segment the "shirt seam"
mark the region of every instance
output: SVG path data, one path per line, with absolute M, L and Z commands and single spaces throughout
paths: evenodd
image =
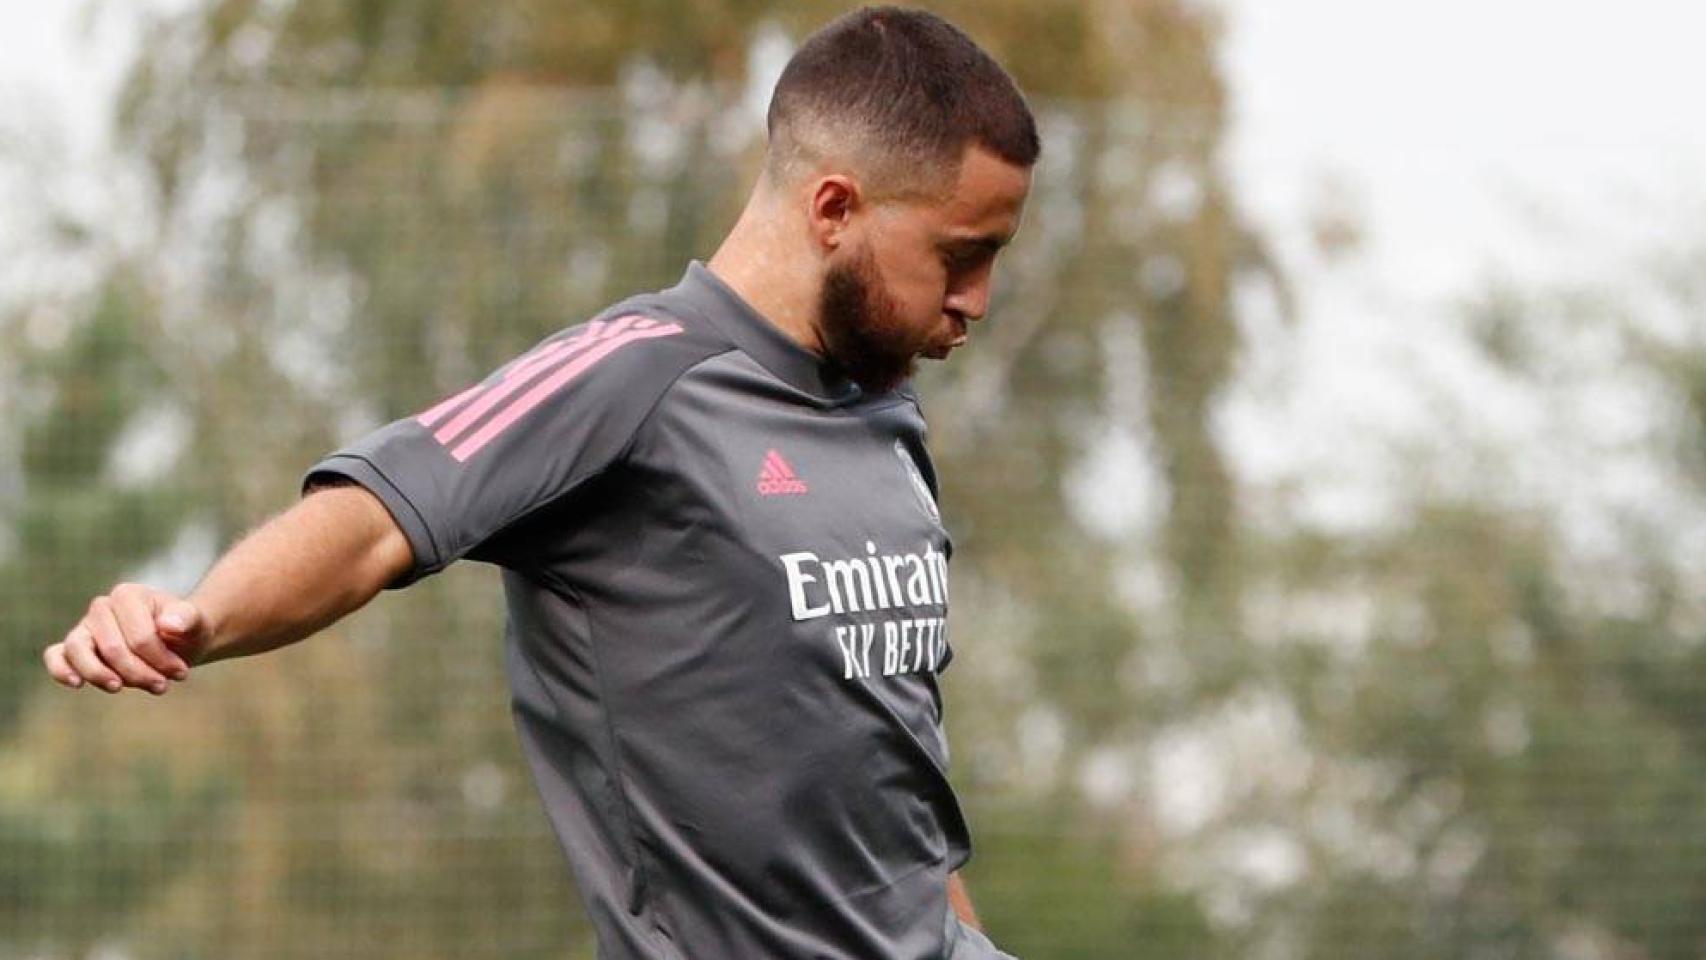
M 641 913 L 651 912 L 650 934 L 654 940 L 661 940 L 673 956 L 680 956 L 671 935 L 659 932 L 658 920 L 675 921 L 664 908 L 660 877 L 649 869 L 629 794 L 629 784 L 617 731 L 616 710 L 604 682 L 605 671 L 598 630 L 589 606 L 576 588 L 545 568 L 535 568 L 531 575 L 554 585 L 572 598 L 585 617 L 593 669 L 593 682 L 598 686 L 601 718 L 611 765 L 611 779 L 623 822 L 623 829 L 638 878 L 638 907 Z M 634 448 L 666 398 L 682 378 L 705 363 L 738 350 L 730 345 L 689 364 L 673 376 L 658 394 L 621 449 L 609 462 L 537 508 L 541 509 L 595 478 L 628 461 Z M 520 521 L 533 512 L 529 510 L 503 525 Z
M 703 357 L 681 370 L 665 385 L 639 422 L 619 452 L 601 472 L 628 460 L 642 433 L 646 430 L 667 396 L 672 392 L 680 381 L 689 374 L 708 363 L 731 353 L 741 352 L 736 346 L 728 345 L 723 349 Z
M 492 534 L 509 529 L 537 513 L 549 509 L 584 486 L 623 464 L 628 460 L 639 436 L 655 414 L 659 406 L 678 381 L 688 373 L 707 362 L 734 350 L 729 347 L 697 360 L 685 367 L 668 380 L 617 452 L 609 461 L 570 484 L 557 493 L 514 514 L 496 525 Z M 527 569 L 543 573 L 543 568 L 530 567 Z M 560 582 L 556 578 L 543 574 L 554 582 Z
M 616 734 L 615 710 L 605 685 L 605 671 L 599 638 L 600 634 L 590 608 L 577 590 L 565 584 L 563 588 L 583 612 L 588 636 L 588 645 L 593 665 L 593 681 L 598 689 L 598 700 L 604 707 L 600 711 L 610 757 L 612 781 L 623 822 L 623 829 L 638 880 L 636 899 L 637 914 L 643 922 L 649 920 L 648 932 L 654 941 L 661 940 L 673 947 L 673 938 L 666 933 L 660 937 L 659 920 L 665 918 L 665 912 L 643 849 L 631 801 L 622 750 Z

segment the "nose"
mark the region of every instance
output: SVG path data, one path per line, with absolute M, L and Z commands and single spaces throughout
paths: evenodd
M 991 274 L 986 268 L 963 283 L 950 288 L 944 302 L 944 311 L 968 321 L 981 319 L 987 313 L 990 298 Z

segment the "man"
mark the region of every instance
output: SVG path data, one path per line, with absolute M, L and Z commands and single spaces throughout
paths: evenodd
M 693 263 L 676 287 L 632 298 L 546 340 L 481 383 L 360 440 L 309 470 L 303 499 L 226 554 L 186 600 L 133 584 L 114 588 L 44 658 L 62 684 L 163 691 L 195 665 L 269 650 L 312 634 L 372 599 L 467 556 L 501 565 L 507 601 L 506 664 L 521 742 L 607 958 L 694 960 L 1001 958 L 979 931 L 955 870 L 970 856 L 966 826 L 949 783 L 937 677 L 953 656 L 945 632 L 949 540 L 938 515 L 922 416 L 907 379 L 916 357 L 946 358 L 987 309 L 994 256 L 1016 231 L 1039 149 L 1033 118 L 1008 75 L 960 31 L 926 13 L 876 7 L 847 15 L 808 39 L 785 69 L 770 104 L 767 164 L 742 216 L 708 264 Z

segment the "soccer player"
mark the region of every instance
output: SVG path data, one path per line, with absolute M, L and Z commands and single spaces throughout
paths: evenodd
M 987 309 L 994 258 L 1017 228 L 1040 147 L 1032 115 L 1010 77 L 962 32 L 926 12 L 874 7 L 846 15 L 807 39 L 782 73 L 769 108 L 767 163 L 742 215 L 708 263 L 692 262 L 677 286 L 632 297 L 545 340 L 480 383 L 329 455 L 305 474 L 302 499 L 223 555 L 187 599 L 134 584 L 114 587 L 43 658 L 62 685 L 164 692 L 196 665 L 263 652 L 307 637 L 371 600 L 468 557 L 500 565 L 507 604 L 506 663 L 519 739 L 607 960 L 879 960 L 1004 958 L 979 931 L 957 871 L 970 854 L 967 827 L 949 782 L 938 678 L 953 654 L 945 629 L 951 544 L 936 507 L 937 485 L 910 376 L 916 357 L 947 358 Z

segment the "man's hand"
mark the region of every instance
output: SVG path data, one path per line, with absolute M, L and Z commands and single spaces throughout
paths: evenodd
M 206 645 L 209 633 L 205 619 L 194 605 L 171 594 L 140 585 L 124 583 L 92 601 L 83 617 L 61 641 L 46 648 L 42 656 L 47 669 L 57 682 L 76 690 L 87 682 L 112 694 L 128 685 L 160 696 L 169 690 L 169 680 L 183 681 Z
M 191 666 L 260 653 L 303 639 L 367 603 L 386 585 L 397 580 L 414 562 L 410 543 L 379 499 L 362 487 L 346 484 L 318 487 L 290 509 L 254 531 L 218 561 L 188 599 L 139 585 L 123 584 L 91 602 L 86 614 L 64 639 L 43 651 L 44 664 L 56 681 L 75 690 L 88 683 L 115 694 L 126 685 L 163 695 L 172 680 L 185 680 Z

